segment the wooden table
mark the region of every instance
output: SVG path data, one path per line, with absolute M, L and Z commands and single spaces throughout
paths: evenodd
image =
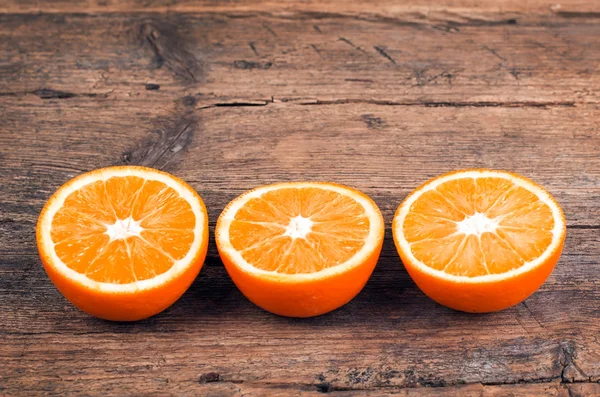
M 270 1 L 2 0 L 0 12 L 0 395 L 122 395 L 310 396 L 328 392 L 337 396 L 486 396 L 525 395 L 600 396 L 600 3 L 593 1 L 510 0 L 486 2 L 475 0 L 412 0 L 410 4 L 389 0 L 365 2 L 324 0 Z M 332 313 L 313 319 L 287 319 L 268 314 L 247 301 L 229 280 L 212 240 L 205 266 L 190 290 L 170 309 L 144 322 L 121 324 L 97 320 L 75 309 L 53 287 L 38 260 L 34 229 L 41 206 L 58 186 L 84 171 L 115 164 L 141 164 L 166 170 L 188 181 L 205 198 L 212 228 L 223 206 L 246 189 L 276 181 L 327 180 L 354 186 L 373 197 L 386 217 L 386 239 L 379 264 L 364 291 L 349 304 Z M 471 167 L 506 169 L 533 178 L 551 191 L 567 212 L 568 234 L 563 256 L 545 285 L 522 304 L 499 313 L 475 316 L 446 309 L 425 297 L 406 274 L 393 245 L 389 226 L 395 208 L 410 191 L 430 177 L 452 170 Z

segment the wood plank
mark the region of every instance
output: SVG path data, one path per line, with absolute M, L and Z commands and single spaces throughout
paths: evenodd
M 506 397 L 510 396 L 531 397 L 547 396 L 552 397 L 593 396 L 600 394 L 600 384 L 594 383 L 562 384 L 558 382 L 508 385 L 486 385 L 478 384 L 442 387 L 420 387 L 400 389 L 388 387 L 374 390 L 326 391 L 322 385 L 310 386 L 300 386 L 296 385 L 284 386 L 270 385 L 266 387 L 250 383 L 234 383 L 217 381 L 206 383 L 191 381 L 181 384 L 166 383 L 163 379 L 158 379 L 158 383 L 164 383 L 153 392 L 144 393 L 148 396 L 162 396 L 205 395 L 215 397 L 271 396 L 276 397 L 321 397 L 325 391 L 331 397 L 385 397 L 389 396 L 402 397 L 440 396 L 449 397 Z M 69 383 L 67 387 L 62 383 L 56 386 L 52 384 L 44 389 L 45 394 L 57 394 L 65 392 L 71 395 L 88 395 L 82 391 L 90 388 L 90 381 L 80 379 Z M 118 381 L 118 396 L 124 393 L 139 394 L 139 388 L 131 382 L 124 382 Z M 110 393 L 113 389 L 115 381 L 106 380 L 99 384 L 92 384 L 95 389 L 101 389 Z M 29 390 L 25 392 L 21 389 L 21 395 L 25 395 Z
M 129 390 L 147 393 L 203 393 L 209 390 L 228 395 L 243 384 L 255 385 L 259 396 L 264 387 L 297 387 L 300 391 L 426 387 L 480 383 L 561 382 L 597 382 L 600 378 L 598 284 L 600 246 L 597 238 L 599 205 L 600 147 L 596 126 L 599 115 L 596 106 L 538 108 L 389 106 L 366 104 L 303 105 L 293 102 L 248 106 L 197 108 L 196 97 L 174 100 L 151 90 L 145 98 L 80 97 L 43 99 L 33 95 L 0 98 L 5 122 L 0 127 L 0 182 L 3 198 L 3 213 L 0 225 L 0 283 L 1 383 L 7 391 L 74 393 L 85 387 L 110 395 Z M 227 276 L 212 242 L 203 273 L 179 302 L 159 316 L 134 324 L 115 324 L 91 318 L 68 305 L 47 279 L 36 255 L 34 227 L 38 212 L 51 192 L 80 171 L 122 163 L 153 164 L 185 179 L 205 198 L 212 226 L 225 203 L 246 189 L 278 180 L 332 180 L 354 186 L 371 195 L 383 210 L 387 226 L 402 197 L 427 178 L 452 169 L 467 167 L 505 168 L 527 175 L 546 186 L 565 208 L 569 227 L 564 255 L 548 282 L 524 304 L 496 314 L 477 316 L 451 311 L 430 301 L 416 288 L 399 262 L 388 230 L 380 263 L 364 291 L 348 305 L 328 315 L 306 320 L 285 319 L 265 313 L 244 299 Z M 214 373 L 223 384 L 205 386 Z M 557 393 L 566 391 L 562 384 L 552 389 Z
M 597 3 L 584 0 L 570 0 L 558 2 L 551 0 L 530 0 L 525 2 L 517 0 L 504 0 L 489 2 L 478 0 L 412 0 L 408 2 L 398 2 L 391 0 L 372 0 L 368 3 L 342 1 L 338 0 L 310 0 L 281 2 L 270 0 L 202 1 L 192 0 L 162 0 L 156 1 L 118 0 L 5 0 L 0 6 L 0 12 L 11 13 L 54 13 L 85 12 L 89 13 L 120 12 L 230 12 L 234 11 L 253 12 L 289 12 L 298 11 L 344 13 L 359 13 L 363 14 L 376 13 L 392 15 L 409 11 L 431 12 L 440 10 L 451 12 L 498 12 L 577 13 L 596 12 L 600 9 Z
M 52 191 L 79 172 L 112 164 L 139 163 L 177 172 L 211 201 L 212 221 L 230 199 L 254 186 L 281 180 L 332 180 L 354 186 L 374 196 L 389 221 L 401 199 L 427 179 L 458 168 L 482 168 L 507 169 L 532 178 L 550 190 L 564 207 L 569 227 L 599 227 L 600 203 L 600 135 L 597 128 L 600 113 L 596 106 L 542 108 L 389 106 L 366 104 L 327 104 L 269 103 L 262 106 L 235 106 L 198 108 L 201 95 L 172 100 L 159 92 L 128 99 L 87 97 L 42 100 L 34 96 L 0 98 L 4 121 L 0 128 L 4 198 L 25 213 L 35 214 Z M 157 158 L 164 151 L 149 152 L 155 145 L 163 149 L 170 146 L 174 149 Z M 180 137 L 177 143 L 172 140 L 188 125 L 193 126 Z M 38 182 L 36 189 L 24 181 Z M 29 199 L 22 204 L 23 194 Z
M 35 258 L 21 258 L 5 258 L 9 267 L 16 268 L 26 262 L 34 262 L 26 275 L 16 271 L 26 291 L 11 291 L 12 300 L 2 302 L 5 321 L 1 346 L 3 367 L 0 371 L 3 386 L 8 390 L 40 391 L 52 386 L 58 392 L 72 392 L 87 384 L 88 389 L 113 393 L 136 388 L 143 393 L 203 389 L 195 383 L 215 378 L 231 383 L 253 383 L 263 387 L 271 385 L 298 385 L 305 389 L 366 389 L 388 387 L 431 387 L 478 382 L 502 383 L 561 381 L 597 382 L 600 345 L 597 341 L 598 327 L 590 315 L 576 313 L 587 305 L 589 311 L 598 297 L 586 300 L 583 293 L 543 290 L 528 300 L 531 316 L 512 309 L 494 315 L 476 316 L 453 312 L 431 303 L 416 290 L 398 264 L 384 259 L 364 292 L 347 306 L 327 316 L 303 321 L 279 318 L 260 311 L 245 300 L 228 279 L 219 261 L 211 257 L 201 275 L 187 294 L 168 311 L 149 320 L 134 324 L 115 324 L 93 319 L 73 309 L 50 285 Z M 552 322 L 560 316 L 568 317 L 558 327 Z M 10 276 L 6 282 L 17 286 L 19 281 Z M 590 255 L 599 255 L 597 246 Z
M 5 55 L 0 61 L 0 95 L 85 96 L 127 97 L 132 96 L 201 94 L 200 103 L 269 101 L 342 102 L 475 106 L 573 106 L 580 103 L 597 103 L 600 90 L 600 77 L 594 67 L 600 55 L 600 48 L 596 44 L 600 29 L 595 17 L 572 18 L 526 14 L 516 22 L 484 22 L 467 18 L 373 19 L 332 14 L 318 15 L 304 13 L 269 15 L 271 14 L 206 14 L 50 15 L 0 15 L 0 53 Z M 159 92 L 146 92 L 146 84 L 159 85 Z

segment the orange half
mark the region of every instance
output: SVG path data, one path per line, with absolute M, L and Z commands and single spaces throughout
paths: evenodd
M 444 175 L 429 181 L 411 193 L 399 207 L 393 221 L 393 233 L 396 246 L 407 270 L 419 287 L 434 300 L 455 309 L 472 312 L 484 312 L 500 310 L 521 302 L 541 286 L 553 269 L 561 254 L 566 232 L 566 222 L 561 208 L 549 193 L 531 180 L 508 172 L 484 170 L 465 170 Z
M 37 244 L 43 264 L 49 276 L 63 295 L 79 308 L 95 316 L 112 320 L 136 320 L 156 314 L 172 304 L 182 295 L 197 275 L 206 255 L 208 236 L 207 214 L 204 204 L 196 192 L 184 182 L 166 173 L 148 168 L 130 166 L 105 168 L 78 176 L 58 189 L 42 210 L 37 227 Z
M 377 261 L 383 241 L 383 221 L 380 211 L 372 200 L 362 193 L 347 187 L 330 183 L 283 183 L 257 188 L 238 197 L 225 208 L 218 220 L 215 233 L 219 252 L 230 275 L 237 286 L 251 301 L 268 311 L 285 316 L 306 317 L 321 314 L 335 309 L 351 300 L 365 285 Z

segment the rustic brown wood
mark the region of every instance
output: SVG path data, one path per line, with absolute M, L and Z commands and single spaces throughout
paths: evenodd
M 577 18 L 540 14 L 523 14 L 517 21 L 500 13 L 490 13 L 492 21 L 470 17 L 432 17 L 366 18 L 336 14 L 297 12 L 289 14 L 235 14 L 219 13 L 197 14 L 130 14 L 90 15 L 84 14 L 0 15 L 0 52 L 4 55 L 0 65 L 3 77 L 0 81 L 0 95 L 74 96 L 79 95 L 105 96 L 111 98 L 135 95 L 148 96 L 180 96 L 200 94 L 202 104 L 271 100 L 315 102 L 349 101 L 396 105 L 416 104 L 470 106 L 573 106 L 578 103 L 597 103 L 600 82 L 594 66 L 600 56 L 598 19 L 592 14 Z M 160 85 L 158 90 L 146 90 L 146 84 Z
M 180 395 L 205 395 L 213 397 L 251 397 L 262 396 L 285 397 L 318 397 L 326 393 L 332 397 L 420 397 L 424 396 L 439 397 L 510 397 L 514 396 L 523 397 L 550 397 L 595 396 L 600 393 L 599 384 L 587 383 L 563 384 L 556 382 L 532 384 L 498 385 L 487 385 L 477 384 L 431 388 L 397 388 L 389 387 L 373 390 L 331 391 L 327 392 L 323 385 L 318 391 L 313 387 L 308 387 L 296 385 L 279 385 L 259 386 L 250 384 L 225 382 L 218 381 L 206 383 L 199 383 L 195 381 L 185 382 L 185 386 L 168 383 L 163 380 L 159 380 L 160 384 L 156 393 L 143 393 L 149 396 Z M 139 383 L 115 380 L 120 392 L 136 395 L 140 394 Z M 73 393 L 74 387 L 54 389 L 50 393 L 47 389 L 45 394 Z M 73 382 L 79 391 L 87 389 L 91 383 L 83 380 Z M 110 390 L 113 386 L 111 381 L 104 381 L 96 387 L 103 390 Z
M 117 101 L 106 98 L 41 99 L 32 95 L 2 99 L 6 125 L 1 138 L 4 158 L 7 216 L 4 220 L 3 281 L 9 297 L 3 304 L 6 351 L 10 352 L 7 368 L 25 370 L 8 381 L 15 387 L 24 388 L 29 380 L 33 391 L 62 379 L 104 383 L 114 392 L 123 387 L 137 387 L 140 378 L 160 377 L 176 384 L 198 378 L 240 382 L 337 389 L 455 385 L 474 382 L 493 383 L 561 380 L 593 383 L 600 378 L 598 334 L 598 278 L 597 205 L 589 197 L 597 193 L 598 138 L 573 135 L 574 128 L 590 129 L 599 112 L 592 106 L 568 108 L 477 107 L 469 108 L 399 106 L 391 113 L 386 106 L 354 104 L 304 105 L 292 103 L 196 109 L 189 97 L 158 110 L 157 103 L 136 99 Z M 314 179 L 334 180 L 356 186 L 376 199 L 388 223 L 398 202 L 423 179 L 454 168 L 486 166 L 511 169 L 535 178 L 549 188 L 565 208 L 570 227 L 564 257 L 548 282 L 523 305 L 494 315 L 474 316 L 452 312 L 427 300 L 410 281 L 395 252 L 389 231 L 380 263 L 365 291 L 349 305 L 330 315 L 303 321 L 281 319 L 262 312 L 245 301 L 229 280 L 212 246 L 205 270 L 187 294 L 170 310 L 143 323 L 117 326 L 89 318 L 67 304 L 51 286 L 36 258 L 33 226 L 42 203 L 55 188 L 81 171 L 123 162 L 159 166 L 189 181 L 206 199 L 212 225 L 225 203 L 245 189 L 277 180 Z M 181 147 L 158 158 L 152 148 Z M 9 145 L 23 135 L 33 138 L 19 141 L 19 151 Z M 76 385 L 68 381 L 61 390 L 77 391 Z M 336 151 L 328 150 L 331 139 L 336 139 Z M 146 390 L 163 391 L 151 382 Z M 178 144 L 171 138 L 186 135 Z
M 443 6 L 428 0 L 397 6 L 387 0 L 366 5 L 313 1 L 284 4 L 256 1 L 227 3 L 157 2 L 4 2 L 0 7 L 0 293 L 0 395 L 78 394 L 310 396 L 325 392 L 340 396 L 494 396 L 517 395 L 591 396 L 600 394 L 600 222 L 600 147 L 597 68 L 599 23 L 593 2 L 569 2 L 558 9 L 549 2 L 502 1 L 480 7 L 476 1 L 454 0 Z M 227 276 L 212 241 L 204 270 L 188 292 L 170 310 L 135 324 L 117 324 L 94 319 L 71 307 L 50 284 L 37 257 L 34 228 L 38 213 L 50 194 L 68 179 L 84 171 L 115 164 L 141 164 L 167 170 L 189 182 L 206 199 L 211 227 L 227 202 L 245 190 L 264 183 L 287 180 L 331 180 L 353 186 L 372 196 L 381 208 L 388 228 L 381 260 L 363 293 L 343 308 L 315 319 L 293 320 L 267 314 L 246 301 Z M 545 285 L 524 303 L 499 313 L 478 316 L 455 312 L 431 302 L 412 283 L 394 250 L 389 225 L 396 206 L 417 185 L 441 172 L 468 167 L 507 169 L 531 177 L 549 189 L 565 209 L 569 231 L 563 257 Z
M 391 0 L 372 0 L 368 2 L 341 2 L 337 0 L 310 0 L 282 2 L 271 0 L 202 1 L 188 0 L 152 0 L 148 1 L 128 0 L 5 0 L 0 6 L 0 12 L 11 13 L 56 13 L 79 12 L 97 13 L 112 12 L 230 12 L 288 12 L 299 11 L 368 14 L 395 14 L 408 12 L 420 12 L 427 14 L 434 12 L 457 12 L 476 13 L 492 12 L 562 13 L 580 14 L 598 12 L 600 7 L 593 2 L 585 0 L 570 0 L 558 2 L 554 0 L 530 0 L 526 1 L 516 0 L 488 1 L 474 0 L 412 0 L 408 2 L 399 2 Z

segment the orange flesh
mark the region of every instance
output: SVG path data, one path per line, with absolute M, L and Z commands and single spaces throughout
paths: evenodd
M 122 284 L 149 279 L 168 271 L 176 260 L 182 259 L 188 252 L 194 239 L 195 216 L 190 205 L 173 189 L 161 182 L 132 176 L 122 177 L 112 177 L 104 181 L 93 182 L 70 194 L 52 219 L 51 236 L 57 256 L 71 269 L 99 282 Z
M 313 273 L 343 263 L 351 258 L 362 248 L 369 233 L 369 221 L 362 206 L 351 198 L 336 192 L 315 187 L 285 188 L 267 192 L 260 197 L 251 199 L 237 211 L 229 229 L 230 242 L 248 263 L 259 269 L 288 274 Z M 290 234 L 290 230 L 299 232 L 295 236 Z
M 506 179 L 491 178 L 466 178 L 451 180 L 423 193 L 412 205 L 403 223 L 403 232 L 415 258 L 433 269 L 440 270 L 452 275 L 472 277 L 505 273 L 537 258 L 544 252 L 552 242 L 554 221 L 551 209 L 534 194 Z M 494 225 L 487 229 L 472 230 L 460 229 L 460 222 L 469 220 L 473 222 L 477 219 L 487 219 Z

